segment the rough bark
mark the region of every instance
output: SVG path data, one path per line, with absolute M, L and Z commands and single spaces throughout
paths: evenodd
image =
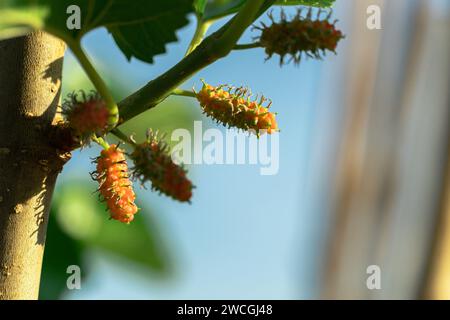
M 0 299 L 37 299 L 50 203 L 57 176 L 70 155 L 59 150 L 51 144 L 50 138 L 60 97 L 62 65 L 65 46 L 63 42 L 42 32 L 36 32 L 29 35 L 0 42 L 0 258 Z

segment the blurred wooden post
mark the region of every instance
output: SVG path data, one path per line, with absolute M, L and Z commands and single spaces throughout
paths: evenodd
M 360 299 L 365 298 L 404 299 L 420 297 L 428 271 L 430 254 L 435 239 L 434 234 L 439 214 L 446 167 L 449 123 L 448 92 L 450 85 L 450 54 L 449 19 L 435 19 L 430 10 L 431 2 L 425 0 L 411 1 L 407 0 L 385 1 L 383 17 L 383 30 L 373 31 L 365 29 L 365 8 L 374 1 L 356 0 L 354 4 L 355 26 L 348 40 L 352 47 L 345 75 L 346 93 L 344 127 L 336 172 L 335 188 L 330 197 L 336 201 L 331 206 L 332 227 L 322 290 L 324 298 L 339 298 Z M 371 264 L 381 267 L 381 290 L 369 290 L 366 285 L 367 276 L 366 270 Z
M 424 288 L 422 298 L 431 299 L 446 300 L 450 300 L 450 147 L 448 153 L 446 185 L 443 191 L 442 212 L 436 228 L 436 238 L 434 250 L 432 250 L 432 257 L 429 271 L 425 277 Z M 450 107 L 450 97 L 449 99 L 449 109 Z

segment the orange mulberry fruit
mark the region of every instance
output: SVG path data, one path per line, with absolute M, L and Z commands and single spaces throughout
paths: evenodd
M 109 112 L 104 101 L 99 94 L 93 91 L 89 94 L 86 95 L 84 91 L 80 91 L 81 97 L 75 93 L 68 94 L 68 99 L 66 99 L 63 104 L 63 112 L 70 127 L 75 134 L 75 136 L 83 142 L 87 142 L 92 135 L 102 136 L 107 133 L 108 126 Z
M 271 103 L 270 101 L 265 108 L 263 105 L 267 100 L 264 96 L 251 100 L 251 94 L 247 88 L 235 88 L 225 85 L 215 87 L 208 84 L 204 83 L 202 88 L 196 95 L 198 101 L 199 101 L 204 113 L 218 122 L 230 127 L 234 127 L 248 131 L 255 131 L 258 136 L 262 130 L 270 134 L 278 131 L 278 126 L 276 121 L 275 114 L 269 111 Z
M 134 219 L 134 215 L 137 213 L 138 209 L 134 202 L 135 198 L 135 194 L 133 190 L 131 182 L 128 175 L 128 168 L 125 156 L 123 151 L 115 145 L 111 145 L 108 149 L 102 150 L 101 154 L 96 160 L 96 170 L 93 174 L 93 178 L 99 183 L 99 191 L 101 195 L 106 203 L 111 215 L 111 218 L 128 224 Z
M 192 195 L 193 186 L 191 181 L 187 177 L 187 173 L 185 168 L 174 163 L 170 155 L 170 151 L 168 145 L 158 138 L 158 135 L 150 130 L 147 133 L 147 138 L 145 142 L 136 145 L 134 150 L 130 157 L 133 161 L 135 166 L 132 169 L 134 179 L 139 179 L 143 185 L 147 182 L 151 182 L 153 190 L 157 190 L 161 193 L 163 193 L 181 202 L 190 202 Z
M 263 22 L 260 27 L 254 27 L 262 31 L 259 37 L 259 44 L 265 48 L 268 60 L 275 54 L 280 55 L 280 65 L 284 65 L 284 59 L 289 54 L 296 64 L 300 62 L 303 54 L 312 58 L 320 59 L 325 55 L 327 50 L 335 53 L 338 42 L 345 37 L 341 31 L 336 29 L 336 21 L 332 23 L 329 22 L 332 12 L 330 12 L 324 20 L 320 18 L 323 11 L 319 9 L 316 19 L 312 19 L 312 13 L 311 8 L 304 18 L 300 9 L 293 20 L 288 21 L 285 13 L 281 10 L 281 18 L 277 23 L 270 12 L 269 17 L 273 24 L 267 27 Z

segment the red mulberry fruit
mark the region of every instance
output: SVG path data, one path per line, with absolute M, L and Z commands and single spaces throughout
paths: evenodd
M 168 145 L 158 139 L 157 135 L 148 130 L 147 139 L 144 143 L 136 145 L 134 150 L 130 157 L 134 162 L 134 167 L 132 170 L 134 178 L 140 180 L 143 185 L 149 181 L 152 185 L 152 189 L 156 190 L 169 196 L 176 200 L 183 202 L 190 202 L 192 195 L 192 190 L 194 187 L 186 175 L 186 170 L 181 166 L 175 164 L 171 158 Z
M 75 135 L 83 142 L 88 141 L 91 135 L 95 134 L 102 137 L 107 132 L 108 126 L 109 112 L 103 99 L 95 91 L 87 95 L 82 91 L 80 91 L 81 99 L 79 97 L 76 93 L 69 94 L 68 99 L 65 100 L 63 104 L 63 112 L 69 124 Z
M 97 164 L 95 174 L 94 172 L 93 177 L 99 184 L 99 191 L 101 195 L 106 202 L 109 210 L 111 214 L 111 218 L 129 224 L 134 218 L 134 214 L 136 214 L 138 209 L 134 202 L 135 198 L 135 194 L 132 188 L 132 184 L 128 175 L 128 168 L 125 156 L 122 150 L 115 145 L 111 145 L 108 149 L 102 150 L 101 154 L 96 160 Z

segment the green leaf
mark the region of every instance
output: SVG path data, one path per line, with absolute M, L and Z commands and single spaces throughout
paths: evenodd
M 206 9 L 204 17 L 205 20 L 210 20 L 220 18 L 234 13 L 238 11 L 247 0 L 215 0 L 210 3 Z M 279 0 L 275 2 L 275 5 L 285 6 L 296 5 L 301 5 L 319 7 L 330 7 L 334 4 L 335 0 Z
M 142 207 L 132 224 L 127 225 L 114 220 L 109 220 L 109 215 L 104 205 L 97 200 L 97 196 L 91 192 L 96 189 L 94 184 L 90 185 L 82 183 L 72 182 L 59 187 L 59 192 L 55 199 L 55 208 L 57 219 L 64 232 L 74 239 L 78 239 L 88 248 L 99 249 L 104 252 L 131 261 L 160 274 L 167 274 L 170 270 L 168 257 L 164 243 L 151 213 L 148 209 Z
M 113 27 L 108 27 L 109 32 L 111 33 L 117 45 L 129 60 L 133 57 L 149 63 L 153 63 L 153 59 L 156 55 L 166 53 L 165 44 L 178 41 L 175 31 L 188 24 L 188 21 L 184 15 L 169 11 L 160 17 L 156 19 L 136 24 Z
M 81 275 L 84 280 L 86 278 L 88 270 L 82 259 L 84 250 L 83 245 L 66 234 L 61 228 L 56 219 L 55 207 L 52 207 L 49 220 L 45 250 L 39 294 L 39 299 L 50 300 L 59 299 L 67 290 L 66 280 L 69 275 L 66 272 L 69 265 L 78 265 L 82 271 Z
M 133 57 L 152 64 L 154 55 L 165 53 L 165 44 L 177 41 L 176 31 L 189 23 L 186 15 L 192 12 L 192 0 L 154 0 L 150 1 L 146 0 L 136 0 L 132 1 L 126 0 L 121 0 L 128 6 L 133 5 L 135 14 L 126 19 L 126 23 L 113 24 L 108 25 L 108 29 L 119 47 L 129 60 Z M 127 10 L 127 8 L 121 8 L 117 13 Z M 138 13 L 143 11 L 147 14 Z
M 152 63 L 155 55 L 164 53 L 166 44 L 177 40 L 175 31 L 189 23 L 185 16 L 193 11 L 192 0 L 63 0 L 3 0 L 0 6 L 0 37 L 27 31 L 31 29 L 43 29 L 61 38 L 67 42 L 79 41 L 83 35 L 99 27 L 106 27 L 128 59 L 135 57 L 144 61 Z M 67 26 L 67 19 L 72 15 L 67 13 L 67 8 L 71 5 L 77 5 L 81 12 L 81 30 L 69 30 Z

